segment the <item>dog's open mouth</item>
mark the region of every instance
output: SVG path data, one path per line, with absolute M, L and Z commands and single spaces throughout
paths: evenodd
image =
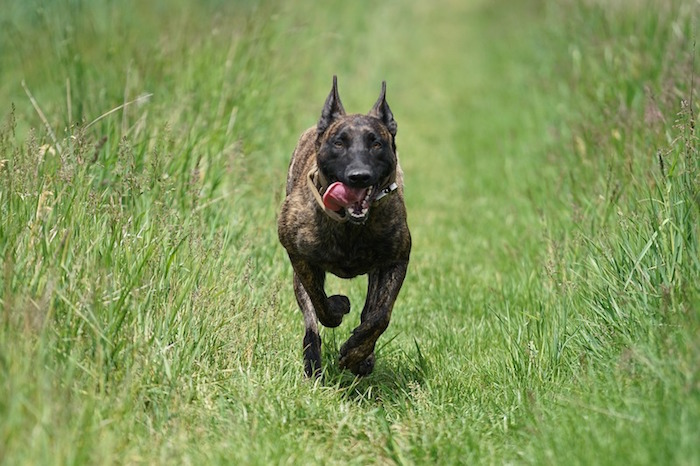
M 375 190 L 374 186 L 363 188 L 354 188 L 346 185 L 340 182 L 335 182 L 328 187 L 323 196 L 323 202 L 326 207 L 337 212 L 345 209 L 349 219 L 355 223 L 363 223 L 367 218 L 369 211 L 372 196 Z

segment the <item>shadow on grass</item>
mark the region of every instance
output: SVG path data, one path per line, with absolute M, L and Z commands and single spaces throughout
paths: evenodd
M 375 349 L 376 359 L 374 371 L 369 376 L 359 377 L 346 370 L 341 370 L 338 365 L 340 342 L 336 340 L 335 334 L 326 335 L 323 351 L 324 373 L 323 385 L 330 387 L 335 387 L 344 398 L 362 403 L 380 404 L 404 399 L 424 383 L 429 373 L 429 364 L 422 352 L 418 341 L 414 339 L 412 344 L 407 347 L 401 347 L 394 341 L 398 335 L 395 335 Z

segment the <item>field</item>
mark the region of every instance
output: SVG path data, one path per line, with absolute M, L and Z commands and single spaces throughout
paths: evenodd
M 513 0 L 342 2 L 262 1 L 4 0 L 0 20 L 0 464 L 700 464 L 700 145 L 694 128 L 698 111 L 697 1 Z M 291 268 L 277 239 L 276 214 L 282 199 L 288 161 L 300 132 L 316 123 L 335 73 L 346 110 L 368 112 L 386 79 L 387 97 L 396 118 L 413 247 L 408 275 L 388 329 L 379 342 L 374 374 L 360 379 L 338 369 L 338 350 L 358 321 L 367 279 L 328 279 L 328 292 L 348 294 L 354 308 L 338 329 L 322 329 L 325 378 L 316 382 L 303 378 L 302 346 L 303 322 L 291 289 Z

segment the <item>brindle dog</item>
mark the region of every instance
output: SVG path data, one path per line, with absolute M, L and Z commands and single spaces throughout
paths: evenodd
M 292 155 L 286 186 L 286 196 L 281 209 L 278 224 L 279 240 L 286 249 L 294 271 L 294 290 L 298 304 L 303 314 L 306 329 L 303 344 L 306 375 L 318 377 L 321 373 L 321 343 L 317 321 L 328 327 L 337 327 L 351 308 L 347 296 L 337 295 L 327 296 L 324 289 L 326 271 L 345 279 L 368 273 L 368 290 L 359 325 L 340 349 L 339 365 L 358 375 L 366 375 L 372 372 L 375 362 L 374 350 L 377 340 L 389 325 L 392 309 L 406 274 L 411 246 L 404 201 L 402 172 L 398 163 L 395 140 L 397 125 L 385 97 L 386 83 L 382 82 L 381 94 L 369 114 L 346 114 L 338 94 L 336 76 L 318 124 L 303 133 Z

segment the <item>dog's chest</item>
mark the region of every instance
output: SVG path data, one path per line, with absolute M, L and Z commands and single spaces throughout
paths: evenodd
M 280 240 L 291 256 L 295 256 L 326 271 L 342 278 L 350 278 L 361 275 L 398 260 L 407 260 L 410 249 L 410 239 L 403 204 L 395 193 L 373 205 L 367 222 L 359 226 L 348 222 L 337 222 L 325 214 L 317 205 L 308 190 L 302 188 L 293 190 L 284 202 L 279 221 Z
M 333 248 L 326 248 L 314 255 L 315 260 L 321 268 L 341 278 L 351 278 L 368 273 L 386 261 L 383 251 L 374 248 L 364 247 L 351 248 L 347 247 L 337 247 Z
M 308 260 L 314 262 L 326 271 L 342 278 L 350 278 L 364 274 L 396 258 L 397 240 L 387 235 L 383 231 L 379 234 L 366 226 L 347 226 L 332 232 L 326 231 L 317 236 L 318 240 L 307 244 L 305 254 Z

